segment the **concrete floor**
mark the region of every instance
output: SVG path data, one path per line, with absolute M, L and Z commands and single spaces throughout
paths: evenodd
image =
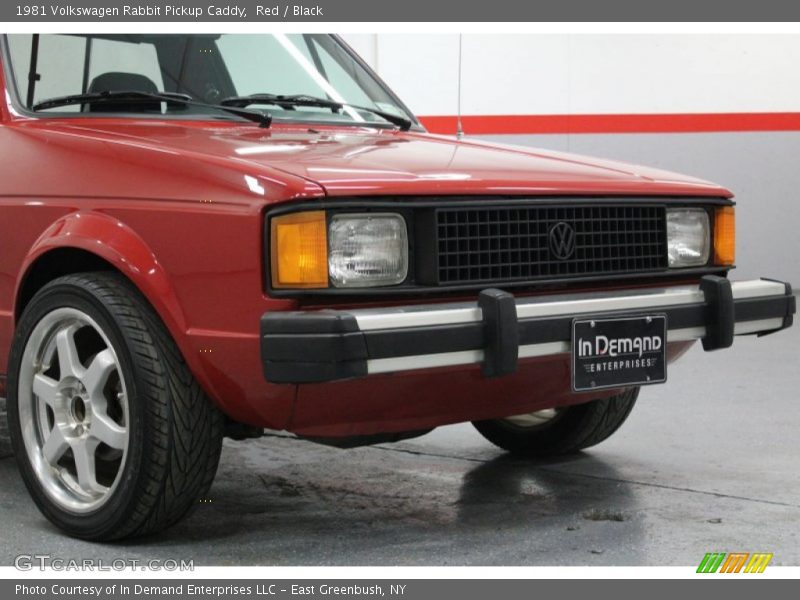
M 17 553 L 43 553 L 67 558 L 190 558 L 200 565 L 696 565 L 707 551 L 773 551 L 773 564 L 800 565 L 800 413 L 798 409 L 800 326 L 767 338 L 738 338 L 733 349 L 705 355 L 698 346 L 670 370 L 668 384 L 644 389 L 630 419 L 612 439 L 573 458 L 532 464 L 507 458 L 467 425 L 444 427 L 424 437 L 404 443 L 351 450 L 326 448 L 278 434 L 255 441 L 227 442 L 209 504 L 203 504 L 190 519 L 158 537 L 114 545 L 90 544 L 67 539 L 48 524 L 31 504 L 0 431 L 0 564 L 9 565 Z

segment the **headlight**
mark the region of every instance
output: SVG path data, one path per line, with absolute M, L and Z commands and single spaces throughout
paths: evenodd
M 667 226 L 668 256 L 669 268 L 700 266 L 707 264 L 710 254 L 710 228 L 707 210 L 700 208 L 667 209 Z
M 405 220 L 398 214 L 341 214 L 333 217 L 330 223 L 328 234 L 329 257 L 328 261 L 330 280 L 335 287 L 366 287 L 398 284 L 406 279 L 408 267 L 408 242 Z
M 273 287 L 285 289 L 326 288 L 332 285 L 338 288 L 385 286 L 402 283 L 406 279 L 408 268 L 408 244 L 406 223 L 403 217 L 397 214 L 368 213 L 334 215 L 329 223 L 325 211 L 308 211 L 277 216 L 271 219 L 270 238 L 271 277 Z

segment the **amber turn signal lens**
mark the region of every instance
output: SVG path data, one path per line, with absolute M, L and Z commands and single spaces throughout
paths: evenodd
M 735 208 L 729 207 L 716 208 L 714 238 L 715 264 L 724 266 L 733 265 L 735 261 Z
M 278 216 L 271 220 L 270 234 L 272 286 L 276 288 L 324 288 L 328 286 L 327 225 L 325 211 L 309 211 Z

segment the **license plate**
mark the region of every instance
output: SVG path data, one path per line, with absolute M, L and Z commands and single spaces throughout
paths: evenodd
M 572 329 L 572 387 L 574 391 L 584 391 L 666 382 L 666 344 L 667 316 L 660 314 L 637 317 L 594 319 L 590 318 L 574 319 Z

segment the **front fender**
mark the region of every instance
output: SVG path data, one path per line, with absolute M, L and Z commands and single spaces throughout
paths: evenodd
M 288 420 L 295 394 L 295 386 L 265 384 L 261 376 L 258 349 L 257 320 L 253 332 L 220 328 L 198 317 L 183 300 L 192 290 L 181 290 L 174 274 L 175 265 L 170 265 L 166 256 L 160 260 L 146 238 L 145 231 L 116 217 L 97 211 L 84 209 L 70 212 L 59 217 L 36 238 L 23 260 L 15 282 L 13 314 L 18 314 L 23 296 L 28 296 L 24 285 L 39 261 L 45 260 L 50 252 L 66 249 L 75 249 L 90 253 L 111 265 L 131 281 L 149 302 L 167 328 L 191 371 L 207 395 L 228 415 L 243 422 L 268 424 L 274 428 L 283 427 Z M 255 307 L 246 303 L 242 311 L 253 310 L 259 314 L 269 309 L 260 296 L 253 300 Z M 275 302 L 283 306 L 285 301 Z M 213 279 L 213 275 L 202 274 Z
M 112 265 L 135 284 L 149 301 L 176 339 L 186 330 L 186 321 L 174 290 L 167 275 L 146 243 L 129 227 L 117 219 L 102 213 L 91 211 L 76 211 L 61 217 L 46 229 L 32 246 L 23 262 L 17 282 L 14 309 L 16 313 L 22 287 L 33 266 L 48 252 L 58 249 L 71 248 L 83 250 L 99 257 Z
M 215 398 L 213 387 L 205 376 L 199 360 L 191 350 L 187 336 L 187 324 L 184 312 L 168 276 L 155 255 L 145 242 L 133 229 L 114 217 L 94 211 L 76 211 L 59 218 L 42 233 L 30 249 L 21 267 L 15 288 L 14 314 L 18 314 L 18 306 L 25 281 L 38 261 L 44 258 L 49 252 L 66 248 L 79 249 L 95 255 L 109 263 L 130 280 L 145 297 L 158 314 L 174 339 L 185 359 L 206 393 Z

